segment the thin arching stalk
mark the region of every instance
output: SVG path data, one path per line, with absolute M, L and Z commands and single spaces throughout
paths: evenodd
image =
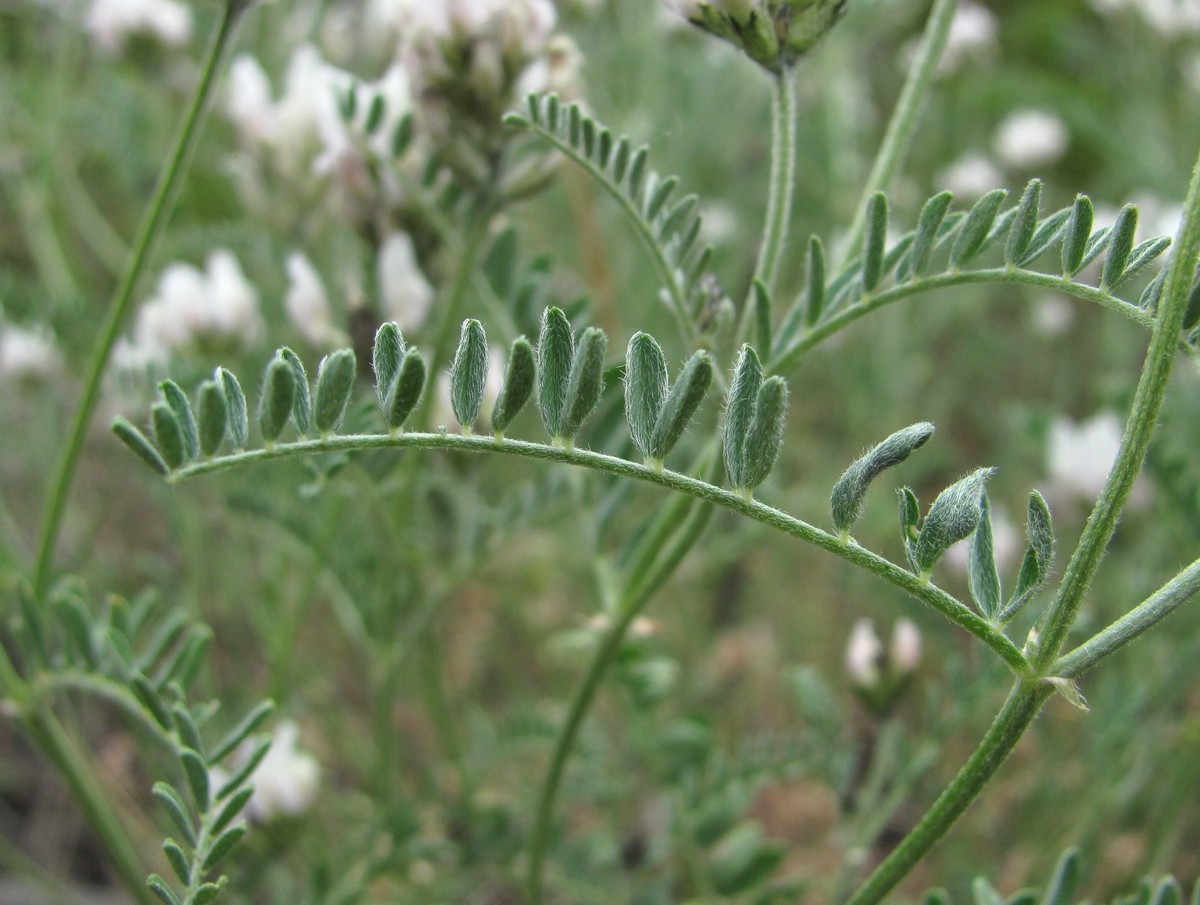
M 54 552 L 67 502 L 90 422 L 98 400 L 101 378 L 121 329 L 134 303 L 134 294 L 147 262 L 166 223 L 198 139 L 206 110 L 226 53 L 232 42 L 240 16 L 248 4 L 245 0 L 228 0 L 203 64 L 201 76 L 175 139 L 172 150 L 138 231 L 127 265 L 108 308 L 84 376 L 83 389 L 47 500 L 34 570 L 33 588 L 36 597 L 43 598 L 47 590 L 52 568 Z

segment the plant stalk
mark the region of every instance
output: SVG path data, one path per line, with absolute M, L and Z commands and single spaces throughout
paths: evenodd
M 1043 674 L 1058 656 L 1117 525 L 1117 521 L 1143 463 L 1165 397 L 1200 253 L 1200 156 L 1192 173 L 1185 204 L 1184 217 L 1174 244 L 1154 329 L 1118 454 L 1065 573 L 1056 596 L 1040 624 L 1035 665 Z
M 915 827 L 867 878 L 844 905 L 876 905 L 934 846 L 980 793 L 1011 752 L 1053 690 L 1050 685 L 1032 680 L 1018 680 L 1001 710 L 975 751 Z
M 91 417 L 97 404 L 103 372 L 127 315 L 133 306 L 135 290 L 151 253 L 172 209 L 177 189 L 186 171 L 198 139 L 206 108 L 227 50 L 231 44 L 240 15 L 246 6 L 245 0 L 228 0 L 204 61 L 201 76 L 178 132 L 172 150 L 141 224 L 123 275 L 113 296 L 86 369 L 82 392 L 52 485 L 43 519 L 33 577 L 33 593 L 38 600 L 44 599 L 51 573 L 55 548 L 73 481 L 79 462 Z
M 916 124 L 936 73 L 936 69 L 945 48 L 952 21 L 960 0 L 935 0 L 921 41 L 880 147 L 863 188 L 849 233 L 843 260 L 850 260 L 862 250 L 867 202 L 877 192 L 886 192 L 896 175 L 908 150 Z

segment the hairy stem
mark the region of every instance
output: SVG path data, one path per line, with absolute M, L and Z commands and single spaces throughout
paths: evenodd
M 228 0 L 204 62 L 201 76 L 176 137 L 174 145 L 133 244 L 133 250 L 110 304 L 85 373 L 82 393 L 51 487 L 43 520 L 34 572 L 33 587 L 35 596 L 42 600 L 47 589 L 55 548 L 67 502 L 92 415 L 97 404 L 102 375 L 127 314 L 133 305 L 134 293 L 147 261 L 171 211 L 177 189 L 186 170 L 198 138 L 205 111 L 227 49 L 231 44 L 244 3 L 240 0 Z
M 93 774 L 86 761 L 55 717 L 41 708 L 23 713 L 21 722 L 30 737 L 53 764 L 65 781 L 111 859 L 113 868 L 127 891 L 139 905 L 152 905 L 158 900 L 145 885 L 146 872 L 136 847 L 110 804 L 107 795 Z
M 388 448 L 397 449 L 416 448 L 488 451 L 571 464 L 662 486 L 732 510 L 836 555 L 871 572 L 933 608 L 986 643 L 1020 676 L 1027 672 L 1028 664 L 1019 649 L 1001 631 L 949 594 L 881 556 L 758 501 L 714 485 L 704 480 L 587 450 L 475 435 L 407 433 L 398 435 L 348 435 L 278 444 L 271 448 L 246 451 L 190 465 L 176 471 L 169 480 L 176 482 L 203 474 L 223 471 L 252 462 L 289 458 L 326 452 Z
M 867 202 L 876 192 L 886 191 L 895 177 L 908 150 L 915 127 L 946 44 L 951 24 L 960 0 L 935 0 L 918 50 L 861 194 L 843 257 L 848 261 L 862 250 Z
M 1097 662 L 1129 643 L 1173 612 L 1200 591 L 1200 559 L 1198 559 L 1143 602 L 1084 643 L 1058 659 L 1049 670 L 1054 677 L 1074 678 L 1093 667 Z
M 1053 690 L 1048 684 L 1027 680 L 1018 680 L 1001 710 L 975 751 L 915 827 L 867 878 L 844 905 L 876 905 L 929 852 L 980 793 L 1011 752 Z
M 858 319 L 878 309 L 919 294 L 957 286 L 977 284 L 1008 284 L 1027 285 L 1056 291 L 1088 301 L 1114 311 L 1148 329 L 1152 329 L 1156 321 L 1153 315 L 1139 307 L 1089 285 L 1058 276 L 1026 270 L 1002 268 L 990 268 L 976 271 L 951 272 L 914 280 L 882 291 L 865 300 L 843 308 L 805 333 L 797 340 L 776 354 L 766 367 L 771 373 L 786 374 L 793 371 L 809 350 Z
M 772 85 L 772 136 L 770 177 L 767 209 L 754 276 L 773 294 L 777 280 L 779 262 L 786 241 L 794 194 L 796 162 L 797 104 L 794 66 L 784 66 L 774 77 Z M 753 285 L 747 295 L 741 318 L 740 336 L 745 339 L 753 322 Z
M 1199 157 L 1192 174 L 1185 204 L 1184 218 L 1174 245 L 1157 317 L 1120 448 L 1110 474 L 1085 527 L 1079 543 L 1068 565 L 1056 596 L 1042 620 L 1035 663 L 1039 671 L 1045 671 L 1058 655 L 1115 530 L 1118 518 L 1144 460 L 1167 389 L 1200 253 L 1200 161 Z

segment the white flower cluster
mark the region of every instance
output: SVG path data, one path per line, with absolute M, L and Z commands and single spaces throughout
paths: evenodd
M 416 332 L 424 323 L 436 292 L 419 267 L 411 239 L 406 233 L 395 231 L 384 237 L 376 260 L 379 313 L 383 319 L 396 322 L 405 334 Z M 293 252 L 286 261 L 285 268 L 289 283 L 284 302 L 285 311 L 293 326 L 309 344 L 322 349 L 328 349 L 348 344 L 347 335 L 336 325 L 324 281 L 308 257 L 300 252 Z
M 269 78 L 257 59 L 247 54 L 237 57 L 231 65 L 226 113 L 238 128 L 246 145 L 252 149 L 270 151 L 281 174 L 302 181 L 305 177 L 333 175 L 340 183 L 366 190 L 368 158 L 388 156 L 394 131 L 401 117 L 411 110 L 412 100 L 407 73 L 397 64 L 392 65 L 378 81 L 366 84 L 324 60 L 314 45 L 302 44 L 293 51 L 280 95 L 274 97 Z M 375 97 L 383 98 L 384 116 L 369 136 L 364 124 Z M 339 100 L 354 94 L 354 116 L 347 119 L 339 108 Z
M 39 327 L 22 327 L 0 321 L 0 377 L 20 379 L 46 378 L 58 373 L 62 367 L 62 354 L 49 330 Z
M 192 20 L 190 8 L 178 0 L 92 0 L 86 19 L 86 28 L 97 45 L 109 52 L 120 52 L 132 36 L 141 35 L 152 37 L 169 46 L 182 46 L 190 40 L 192 32 Z
M 854 624 L 845 653 L 845 663 L 846 673 L 854 685 L 864 689 L 874 689 L 882 683 L 886 676 L 899 677 L 908 675 L 915 671 L 920 662 L 922 641 L 919 629 L 909 620 L 901 618 L 895 624 L 889 646 L 886 651 L 875 630 L 873 621 L 867 618 L 861 618 Z
M 1154 29 L 1167 38 L 1184 35 L 1200 33 L 1200 5 L 1193 0 L 1092 0 L 1093 7 L 1103 14 L 1110 15 L 1121 12 L 1130 11 L 1137 13 Z
M 222 349 L 247 346 L 257 341 L 263 330 L 257 291 L 247 279 L 233 253 L 225 249 L 217 249 L 208 256 L 204 271 L 188 263 L 176 262 L 168 265 L 159 278 L 155 295 L 139 306 L 131 337 L 121 339 L 114 350 L 113 359 L 118 366 L 130 370 L 141 369 L 165 363 L 173 353 L 195 346 L 211 346 Z
M 249 778 L 255 789 L 244 811 L 247 819 L 263 824 L 277 817 L 299 815 L 310 807 L 318 791 L 320 776 L 320 766 L 314 756 L 298 748 L 299 731 L 295 722 L 286 720 L 279 723 L 272 734 L 271 748 Z M 212 770 L 212 785 L 219 786 L 230 778 L 220 767 Z M 234 756 L 234 767 L 245 761 L 247 749 L 238 751 Z
M 1003 187 L 1006 181 L 1002 167 L 1021 172 L 1055 163 L 1066 153 L 1070 139 L 1067 127 L 1057 115 L 1047 111 L 1023 107 L 1014 111 L 998 124 L 993 134 L 991 155 L 976 151 L 970 152 L 937 173 L 937 183 L 962 199 L 975 199 L 995 188 Z

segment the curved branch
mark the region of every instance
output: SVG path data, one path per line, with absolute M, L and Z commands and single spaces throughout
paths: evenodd
M 253 462 L 277 460 L 336 451 L 421 448 L 500 453 L 569 464 L 662 486 L 729 509 L 829 552 L 871 572 L 938 611 L 992 648 L 1018 675 L 1025 676 L 1029 666 L 1023 654 L 1008 637 L 953 596 L 881 556 L 765 504 L 687 475 L 651 467 L 589 450 L 483 436 L 442 433 L 340 435 L 325 439 L 308 439 L 225 456 L 179 468 L 167 479 L 173 483 L 204 474 L 220 472 Z
M 1138 306 L 1089 285 L 1063 277 L 1014 268 L 989 268 L 981 270 L 945 273 L 915 280 L 891 288 L 844 308 L 802 335 L 800 339 L 770 361 L 766 369 L 772 373 L 785 373 L 794 368 L 804 353 L 852 322 L 875 310 L 918 294 L 956 286 L 980 284 L 1012 284 L 1033 286 L 1056 291 L 1098 304 L 1120 314 L 1147 329 L 1152 329 L 1156 319 L 1151 314 Z

